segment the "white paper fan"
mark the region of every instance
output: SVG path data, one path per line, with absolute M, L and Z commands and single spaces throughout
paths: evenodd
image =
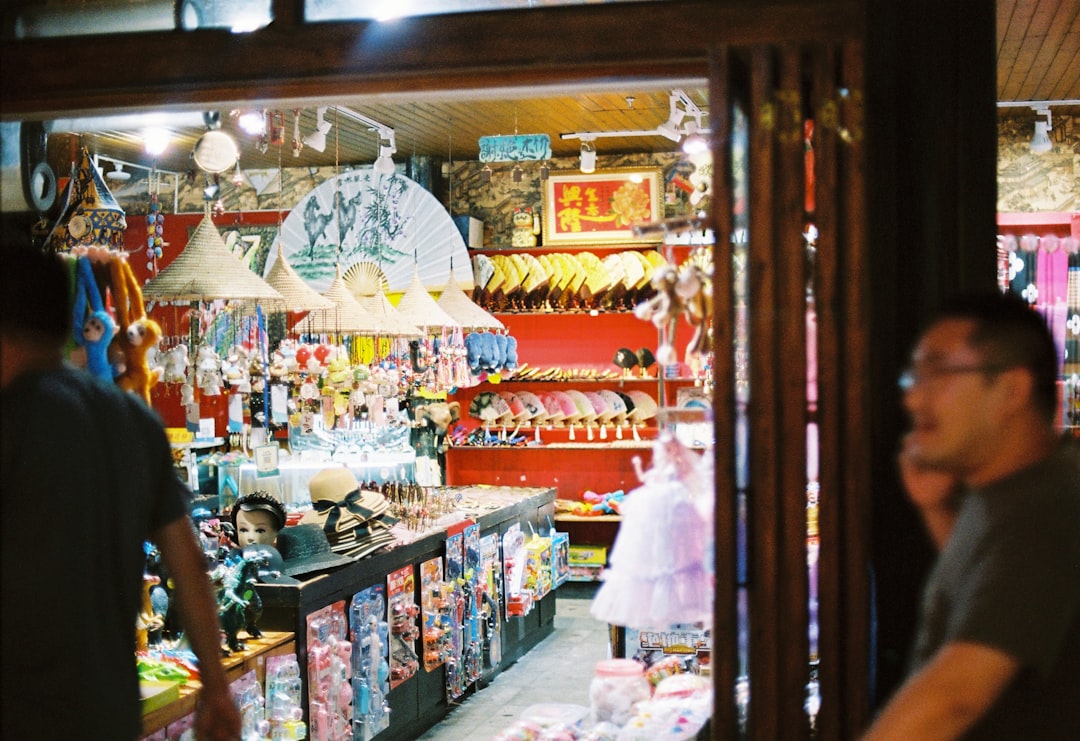
M 344 284 L 357 299 L 386 292 L 389 288 L 389 284 L 385 274 L 376 263 L 368 261 L 361 261 L 350 266 L 343 274 Z
M 401 174 L 381 176 L 368 167 L 340 173 L 317 186 L 293 208 L 283 223 L 279 237 L 286 257 L 296 272 L 310 285 L 323 292 L 334 279 L 336 265 L 369 261 L 381 266 L 392 292 L 405 291 L 412 278 L 415 265 L 422 266 L 421 280 L 432 290 L 441 290 L 446 284 L 452 264 L 465 265 L 470 261 L 464 240 L 445 207 L 428 190 Z M 272 249 L 264 271 L 269 271 L 277 254 Z M 469 291 L 472 285 L 463 285 Z

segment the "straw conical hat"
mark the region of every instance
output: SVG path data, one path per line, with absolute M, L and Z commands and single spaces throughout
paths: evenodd
M 437 304 L 466 330 L 479 330 L 486 329 L 495 330 L 504 328 L 504 324 L 498 319 L 471 300 L 455 280 L 453 269 L 451 268 L 447 284 L 440 297 Z
M 412 324 L 399 313 L 381 290 L 376 294 L 357 297 L 358 302 L 368 311 L 377 317 L 382 324 L 387 328 L 386 334 L 404 337 L 419 337 L 423 334 L 420 329 Z
M 297 324 L 294 331 L 304 334 L 332 334 L 336 333 L 370 335 L 388 334 L 381 325 L 377 317 L 368 312 L 354 299 L 345 286 L 339 265 L 335 277 L 329 288 L 322 295 L 333 302 L 335 308 L 315 310 L 309 313 L 307 317 Z
M 398 312 L 408 321 L 418 327 L 423 328 L 439 327 L 456 328 L 461 325 L 454 319 L 435 301 L 424 287 L 419 278 L 418 270 L 414 267 L 414 272 L 412 280 L 408 288 L 402 296 L 397 306 Z
M 91 160 L 87 149 L 83 147 L 78 164 L 73 164 L 71 177 L 67 190 L 67 203 L 53 227 L 47 239 L 48 248 L 57 251 L 67 251 L 74 247 L 82 245 L 98 245 L 108 247 L 121 247 L 126 226 L 125 214 L 109 190 Z
M 277 258 L 266 278 L 267 283 L 281 294 L 283 298 L 283 302 L 272 302 L 271 307 L 276 307 L 282 303 L 286 311 L 305 311 L 334 308 L 334 304 L 331 300 L 323 296 L 304 282 L 287 261 L 283 253 L 282 245 L 278 243 Z
M 210 218 L 208 207 L 207 212 L 192 234 L 188 243 L 182 252 L 143 287 L 144 298 L 154 300 L 195 300 L 209 301 L 223 299 L 283 300 L 283 296 L 252 271 L 229 250 Z

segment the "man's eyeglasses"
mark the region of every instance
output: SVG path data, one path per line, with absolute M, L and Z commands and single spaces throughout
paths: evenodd
M 898 379 L 898 386 L 903 391 L 908 391 L 920 384 L 925 384 L 948 376 L 961 374 L 974 373 L 991 375 L 1006 370 L 1008 366 L 997 364 L 982 364 L 978 365 L 934 366 L 923 368 L 907 368 L 900 375 Z

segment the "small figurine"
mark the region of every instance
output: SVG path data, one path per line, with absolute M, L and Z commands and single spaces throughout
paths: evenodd
M 262 634 L 256 623 L 262 613 L 262 600 L 255 587 L 258 580 L 258 571 L 261 564 L 257 559 L 248 559 L 238 550 L 226 557 L 216 573 L 215 582 L 218 586 L 217 598 L 219 622 L 226 636 L 226 654 L 244 650 L 244 644 L 238 637 L 239 629 L 244 628 L 250 638 L 260 638 Z

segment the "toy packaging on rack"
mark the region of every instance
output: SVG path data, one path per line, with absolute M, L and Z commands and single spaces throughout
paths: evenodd
M 550 537 L 544 537 L 534 533 L 526 544 L 526 557 L 524 577 L 524 588 L 532 593 L 534 600 L 539 600 L 548 594 L 552 588 L 552 542 Z
M 551 535 L 552 569 L 552 588 L 557 588 L 570 579 L 569 546 L 569 533 L 552 531 Z
M 309 720 L 311 737 L 320 741 L 348 741 L 352 739 L 352 686 L 350 680 L 352 668 L 351 660 L 352 644 L 347 640 L 348 630 L 343 599 L 307 615 Z
M 463 535 L 465 567 L 462 584 L 465 598 L 462 621 L 463 641 L 463 666 L 466 687 L 480 678 L 483 666 L 483 636 L 480 603 L 480 595 L 483 590 L 481 583 L 480 529 L 478 523 L 470 523 L 464 530 Z
M 415 568 L 410 564 L 392 572 L 387 577 L 388 608 L 389 620 L 389 659 L 390 673 L 389 685 L 392 690 L 418 672 L 419 662 L 415 649 L 416 640 L 419 636 L 417 621 L 420 610 L 415 601 Z
M 624 648 L 623 654 L 628 658 L 632 658 L 643 664 L 650 682 L 654 685 L 669 674 L 678 673 L 702 674 L 708 672 L 711 653 L 711 631 L 702 623 L 674 624 L 664 629 L 644 629 L 626 628 L 623 644 Z
M 295 654 L 267 657 L 265 670 L 266 704 L 266 716 L 270 726 L 270 741 L 297 741 L 307 738 L 307 727 L 303 720 L 302 703 L 302 683 L 299 663 Z
M 266 706 L 262 686 L 257 679 L 255 670 L 246 673 L 230 684 L 230 692 L 240 712 L 241 720 L 241 739 L 256 741 L 262 741 L 269 738 L 270 732 L 270 724 L 266 717 Z
M 386 587 L 380 583 L 353 595 L 350 611 L 350 631 L 354 648 L 352 672 L 354 723 L 354 741 L 368 741 L 381 731 L 389 727 L 390 722 L 388 701 L 390 670 L 388 660 L 388 627 L 385 595 Z
M 443 577 L 444 573 L 443 558 L 437 557 L 420 564 L 421 584 L 421 607 L 423 619 L 422 635 L 423 639 L 423 664 L 426 671 L 433 671 L 443 664 L 451 654 L 451 643 L 453 639 L 450 628 L 451 598 L 451 590 Z
M 526 550 L 525 537 L 520 524 L 514 524 L 507 529 L 503 536 L 503 557 L 506 610 L 506 618 L 526 616 L 531 610 L 533 603 L 533 593 L 525 588 Z
M 446 586 L 446 593 L 449 603 L 445 616 L 448 640 L 446 644 L 449 654 L 445 657 L 447 697 L 451 701 L 462 695 L 468 683 L 464 665 L 465 643 L 464 631 L 468 589 L 464 565 L 464 531 L 467 526 L 468 520 L 449 527 L 446 543 L 446 562 L 445 566 Z
M 497 668 L 501 662 L 501 649 L 502 645 L 501 626 L 503 583 L 503 571 L 499 556 L 499 539 L 496 533 L 479 538 L 480 559 L 481 563 L 479 576 L 477 580 L 478 588 L 477 600 L 482 618 L 484 650 L 484 668 L 489 670 Z

